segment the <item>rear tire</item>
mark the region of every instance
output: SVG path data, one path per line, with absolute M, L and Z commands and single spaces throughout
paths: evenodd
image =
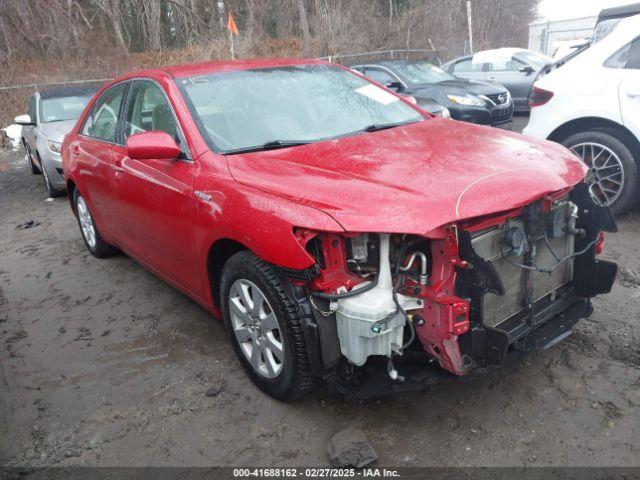
M 117 254 L 118 250 L 114 247 L 103 240 L 93 220 L 87 204 L 82 196 L 76 188 L 73 195 L 74 201 L 74 209 L 78 222 L 83 240 L 87 248 L 92 255 L 98 258 L 105 258 Z
M 242 251 L 232 256 L 224 266 L 220 287 L 223 317 L 236 355 L 250 378 L 263 392 L 277 399 L 285 401 L 293 400 L 302 396 L 314 388 L 315 381 L 310 368 L 307 348 L 302 329 L 300 315 L 294 302 L 274 268 L 248 251 Z
M 602 129 L 577 133 L 560 142 L 580 157 L 591 169 L 590 175 L 594 178 L 591 189 L 592 193 L 603 203 L 609 207 L 614 215 L 618 216 L 630 209 L 637 200 L 639 175 L 638 166 L 631 149 L 615 132 L 608 129 Z

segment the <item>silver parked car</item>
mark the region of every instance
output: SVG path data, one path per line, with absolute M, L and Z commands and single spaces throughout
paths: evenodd
M 529 111 L 528 99 L 534 82 L 541 76 L 547 73 L 553 64 L 553 59 L 545 55 L 529 50 L 517 48 L 500 48 L 500 49 L 480 51 L 475 54 L 458 58 L 444 64 L 442 68 L 455 76 L 467 79 L 494 82 L 504 86 L 510 91 L 516 111 Z
M 42 173 L 46 188 L 51 198 L 63 195 L 66 190 L 60 154 L 62 142 L 67 132 L 71 130 L 84 108 L 97 90 L 97 87 L 83 87 L 68 87 L 49 90 L 45 92 L 36 92 L 30 97 L 27 107 L 27 114 L 16 117 L 14 122 L 22 126 L 22 140 L 32 172 L 36 174 Z

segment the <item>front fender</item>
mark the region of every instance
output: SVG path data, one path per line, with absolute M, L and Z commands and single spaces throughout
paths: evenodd
M 298 227 L 329 232 L 344 232 L 341 226 L 326 213 L 256 189 L 233 182 L 229 189 L 200 192 L 196 216 L 197 220 L 196 242 L 200 256 L 203 260 L 202 265 L 206 265 L 206 259 L 210 247 L 218 240 L 229 239 L 244 245 L 264 261 L 278 266 L 296 270 L 303 270 L 313 265 L 315 261 L 296 240 L 293 231 L 294 227 Z

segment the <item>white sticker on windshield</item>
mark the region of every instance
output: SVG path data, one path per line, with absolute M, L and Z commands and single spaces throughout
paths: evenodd
M 399 100 L 399 98 L 392 94 L 373 84 L 370 84 L 359 88 L 355 91 L 375 101 L 384 105 L 388 105 Z

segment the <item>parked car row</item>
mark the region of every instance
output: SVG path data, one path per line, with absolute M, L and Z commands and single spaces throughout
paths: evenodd
M 382 85 L 403 95 L 408 95 L 415 98 L 417 104 L 431 113 L 449 115 L 454 119 L 473 123 L 496 126 L 510 123 L 514 111 L 528 112 L 529 108 L 528 102 L 533 83 L 551 69 L 553 62 L 551 58 L 525 49 L 504 48 L 484 51 L 455 59 L 439 67 L 424 61 L 399 60 L 371 62 L 352 65 L 351 68 Z M 441 105 L 440 109 L 433 110 L 435 105 Z
M 508 90 L 496 84 L 459 79 L 436 66 L 424 61 L 411 62 L 406 60 L 397 60 L 355 65 L 350 67 L 384 86 L 399 93 L 412 96 L 421 107 L 436 103 L 443 106 L 451 117 L 457 120 L 489 125 L 499 125 L 511 122 L 513 111 L 513 104 Z

